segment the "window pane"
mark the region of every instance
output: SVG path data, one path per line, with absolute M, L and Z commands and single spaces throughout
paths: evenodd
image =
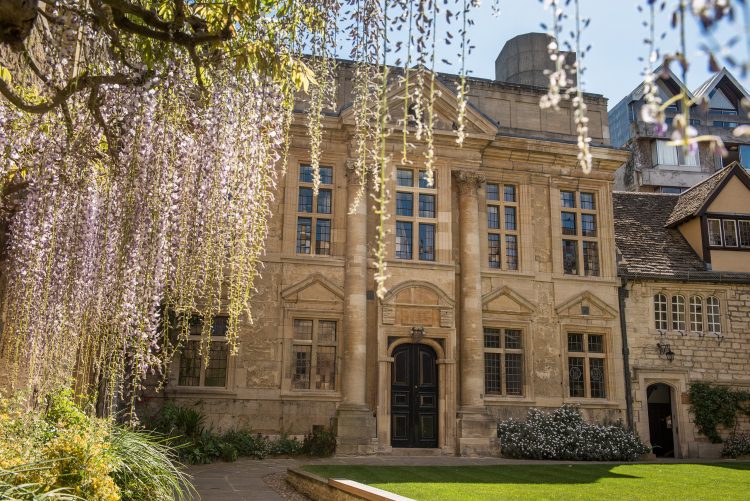
M 711 296 L 707 298 L 707 314 L 708 330 L 711 332 L 721 333 L 720 311 L 719 302 L 718 298 Z
M 436 184 L 436 174 L 433 170 L 433 181 L 432 185 L 428 185 L 427 178 L 427 172 L 423 170 L 419 172 L 419 188 L 427 188 L 434 189 Z
M 708 219 L 709 245 L 714 246 L 722 246 L 721 225 L 720 220 L 714 219 Z
M 504 211 L 505 217 L 505 230 L 515 231 L 517 229 L 516 220 L 516 211 L 515 207 L 505 207 Z
M 213 320 L 212 330 L 211 335 L 215 337 L 221 337 L 226 336 L 228 325 L 228 317 L 224 316 L 216 316 Z
M 301 340 L 312 340 L 313 320 L 295 319 L 293 323 L 294 329 L 294 339 Z
M 575 192 L 561 191 L 561 206 L 564 208 L 576 208 L 575 199 Z
M 596 210 L 595 198 L 593 193 L 580 193 L 580 201 L 581 209 L 588 210 Z
M 504 188 L 504 201 L 507 202 L 516 202 L 516 191 L 515 186 L 511 185 L 505 185 Z
M 736 231 L 735 220 L 722 220 L 723 231 L 724 241 L 724 245 L 728 247 L 737 247 L 737 236 Z
M 312 188 L 302 187 L 299 188 L 298 203 L 298 212 L 312 212 L 313 202 L 313 192 Z
M 410 222 L 397 221 L 396 226 L 396 258 L 403 259 L 412 259 L 412 223 Z
M 750 221 L 744 220 L 738 221 L 739 231 L 739 243 L 741 247 L 746 248 L 750 247 Z
M 604 359 L 598 358 L 589 358 L 590 386 L 591 398 L 606 398 L 605 385 L 605 374 Z
M 397 215 L 402 216 L 406 216 L 410 217 L 413 216 L 413 194 L 405 192 L 397 192 L 396 201 L 396 205 Z
M 330 220 L 319 219 L 316 223 L 316 254 L 323 255 L 330 255 L 331 231 L 331 224 Z
M 500 229 L 499 207 L 492 205 L 487 205 L 487 224 L 489 229 Z
M 521 331 L 517 329 L 505 329 L 505 349 L 521 349 Z
M 323 214 L 330 214 L 332 211 L 332 190 L 324 189 L 319 190 L 317 205 L 317 212 Z
M 183 347 L 180 354 L 180 360 L 178 385 L 183 386 L 199 386 L 200 382 L 201 358 L 199 352 L 199 341 L 187 341 Z
M 435 261 L 435 256 L 434 244 L 435 238 L 435 224 L 429 224 L 419 223 L 419 260 Z
M 598 244 L 597 242 L 583 241 L 584 272 L 586 276 L 599 276 Z
M 568 336 L 568 352 L 584 352 L 583 334 L 571 333 Z
M 413 187 L 414 185 L 413 175 L 413 171 L 409 169 L 397 169 L 397 185 L 402 186 Z
M 578 274 L 577 261 L 578 257 L 577 242 L 570 240 L 563 240 L 563 257 L 564 273 L 569 274 Z
M 667 300 L 665 295 L 661 294 L 654 295 L 655 326 L 655 328 L 659 330 L 667 330 L 668 326 L 667 319 Z
M 318 343 L 336 343 L 336 321 L 319 320 L 318 325 Z
M 585 387 L 583 373 L 584 375 L 584 358 L 576 357 L 569 357 L 568 361 L 569 391 L 570 397 L 585 397 Z
M 581 214 L 581 223 L 582 235 L 585 236 L 593 237 L 597 236 L 596 220 L 596 216 L 592 214 Z
M 484 348 L 501 348 L 500 338 L 501 340 L 501 330 L 494 328 L 484 328 Z
M 321 390 L 335 390 L 335 366 L 336 348 L 333 346 L 319 346 L 317 352 L 317 356 L 315 376 L 315 388 Z
M 562 235 L 577 235 L 576 218 L 576 214 L 569 212 L 562 212 L 561 215 Z
M 210 344 L 209 357 L 209 361 L 205 371 L 204 385 L 211 387 L 226 387 L 227 358 L 228 352 L 226 341 L 212 341 Z
M 499 199 L 499 185 L 495 184 L 487 184 L 485 188 L 486 192 L 486 196 L 487 200 L 498 201 Z
M 297 240 L 296 251 L 297 253 L 310 254 L 311 250 L 311 234 L 312 220 L 309 218 L 298 218 L 297 231 Z
M 501 394 L 500 366 L 501 354 L 499 353 L 484 353 L 485 365 L 485 394 L 491 395 L 494 394 L 496 395 Z
M 307 165 L 301 165 L 300 168 L 300 176 L 299 181 L 302 182 L 313 183 L 313 170 L 311 166 Z
M 685 300 L 683 296 L 672 296 L 671 300 L 672 304 L 672 330 L 685 330 Z
M 435 218 L 435 195 L 427 194 L 419 194 L 419 217 Z
M 517 237 L 513 235 L 506 235 L 505 239 L 506 243 L 506 249 L 507 269 L 512 270 L 518 270 L 518 258 Z
M 505 372 L 506 394 L 509 395 L 522 395 L 522 355 L 515 353 L 505 353 Z
M 604 353 L 603 337 L 602 335 L 588 335 L 588 351 L 591 353 Z
M 691 331 L 696 332 L 703 332 L 703 302 L 702 297 L 698 296 L 690 296 L 690 317 Z
M 501 268 L 501 256 L 500 235 L 496 234 L 488 234 L 488 263 L 490 268 Z
M 301 346 L 295 345 L 293 348 L 293 363 L 292 386 L 295 389 L 309 389 L 310 385 L 311 353 L 311 346 Z
M 330 167 L 319 167 L 320 175 L 320 180 L 321 184 L 332 184 L 332 168 Z

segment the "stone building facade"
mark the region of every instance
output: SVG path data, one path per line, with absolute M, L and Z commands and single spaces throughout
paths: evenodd
M 695 428 L 689 395 L 690 385 L 699 381 L 738 389 L 750 390 L 750 230 L 750 176 L 737 163 L 720 171 L 681 195 L 642 193 L 614 193 L 615 228 L 621 259 L 622 294 L 621 313 L 625 319 L 624 332 L 629 350 L 625 383 L 630 385 L 633 422 L 641 437 L 650 442 L 658 456 L 691 457 L 718 457 L 722 444 L 712 444 Z M 737 432 L 750 431 L 750 421 L 741 416 Z M 720 430 L 725 437 L 733 430 Z
M 288 169 L 279 180 L 262 271 L 253 305 L 255 324 L 246 326 L 237 356 L 227 356 L 217 341 L 207 369 L 194 349 L 177 358 L 165 393 L 146 402 L 156 405 L 164 398 L 199 407 L 219 428 L 249 428 L 263 433 L 307 433 L 315 425 L 335 427 L 341 453 L 387 453 L 399 447 L 432 448 L 446 454 L 489 454 L 496 445 L 496 417 L 523 416 L 528 408 L 580 404 L 590 419 L 626 420 L 612 195 L 614 172 L 627 158 L 628 152 L 610 146 L 605 98 L 587 94 L 594 170 L 585 176 L 577 166 L 575 127 L 568 102 L 559 111 L 539 109 L 543 87 L 470 78 L 465 143 L 457 147 L 453 127 L 457 117 L 456 76 L 438 75 L 435 184 L 429 187 L 422 179 L 424 145 L 416 143 L 409 165 L 400 165 L 401 139 L 395 132 L 387 142 L 393 159 L 388 171 L 390 199 L 387 241 L 388 291 L 382 301 L 376 298 L 373 259 L 377 222 L 369 197 L 357 199 L 361 180 L 352 169 L 354 117 L 350 102 L 351 68 L 340 66 L 337 112 L 325 116 L 321 191 L 312 194 L 309 149 L 303 112 L 292 131 Z M 546 55 L 546 36 L 530 34 L 527 42 Z M 400 90 L 393 81 L 394 109 Z

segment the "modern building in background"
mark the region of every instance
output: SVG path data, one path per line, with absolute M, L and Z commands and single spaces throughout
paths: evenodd
M 644 104 L 644 84 L 639 85 L 608 112 L 613 145 L 629 148 L 632 152 L 632 158 L 616 173 L 615 190 L 669 193 L 680 193 L 704 180 L 719 170 L 735 161 L 739 161 L 745 168 L 750 168 L 750 137 L 738 138 L 731 133 L 735 127 L 750 121 L 741 103 L 744 98 L 750 102 L 750 95 L 728 70 L 722 69 L 695 90 L 691 92 L 673 72 L 668 70 L 656 72 L 661 75 L 656 84 L 661 101 L 665 102 L 681 92 L 685 92 L 690 99 L 697 102 L 705 100 L 705 105 L 693 105 L 689 111 L 690 124 L 697 129 L 699 135 L 717 135 L 723 140 L 729 154 L 724 158 L 710 150 L 708 143 L 700 143 L 698 152 L 686 155 L 682 148 L 668 145 L 671 134 L 671 121 L 675 115 L 682 112 L 682 103 L 678 101 L 666 109 L 669 130 L 660 136 L 655 125 L 643 122 L 640 114 L 641 108 Z

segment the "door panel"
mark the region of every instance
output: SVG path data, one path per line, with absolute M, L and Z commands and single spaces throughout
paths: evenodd
M 405 344 L 394 349 L 394 363 L 392 373 L 391 404 L 392 414 L 392 433 L 391 446 L 396 447 L 415 447 L 426 448 L 437 447 L 438 418 L 437 391 L 437 376 L 436 355 L 433 349 L 425 345 L 413 344 Z

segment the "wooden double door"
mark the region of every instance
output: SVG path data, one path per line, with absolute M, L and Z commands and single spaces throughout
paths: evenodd
M 418 448 L 434 448 L 438 446 L 438 384 L 437 357 L 435 352 L 431 347 L 420 344 L 404 344 L 395 348 L 393 355 L 394 361 L 391 382 L 391 447 Z

